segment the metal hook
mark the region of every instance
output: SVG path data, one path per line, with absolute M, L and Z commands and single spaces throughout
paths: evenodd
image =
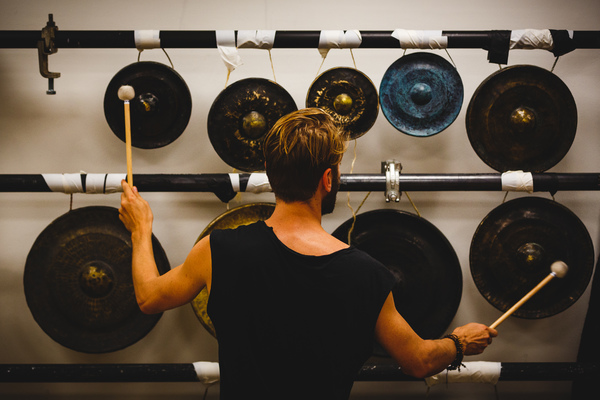
M 386 185 L 385 198 L 386 202 L 394 201 L 395 202 L 400 202 L 401 193 L 399 189 L 400 172 L 402 169 L 402 165 L 394 160 L 389 160 L 386 162 L 382 162 L 382 173 L 385 173 L 386 177 Z
M 53 14 L 49 14 L 49 19 L 46 25 L 41 32 L 41 40 L 38 41 L 38 51 L 39 67 L 41 75 L 45 78 L 48 78 L 48 90 L 45 92 L 50 95 L 56 94 L 54 87 L 54 79 L 59 78 L 62 74 L 55 72 L 50 72 L 48 69 L 48 56 L 57 52 L 58 50 L 55 46 L 54 40 L 56 31 L 59 30 L 53 20 Z

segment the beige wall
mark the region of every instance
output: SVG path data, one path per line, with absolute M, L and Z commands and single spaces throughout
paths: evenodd
M 201 30 L 232 29 L 319 30 L 328 29 L 392 30 L 398 28 L 425 30 L 558 29 L 599 30 L 600 3 L 594 1 L 522 0 L 486 1 L 451 0 L 447 1 L 292 1 L 118 1 L 0 0 L 0 30 L 40 30 L 51 12 L 60 30 Z M 56 96 L 46 96 L 46 81 L 38 72 L 37 55 L 34 49 L 0 49 L 0 174 L 125 172 L 125 145 L 108 129 L 103 110 L 103 97 L 109 81 L 123 67 L 137 60 L 136 49 L 62 49 L 50 57 L 50 70 L 63 74 L 55 83 Z M 23 270 L 29 250 L 41 230 L 69 209 L 69 196 L 52 193 L 0 193 L 0 363 L 180 363 L 217 360 L 216 341 L 202 328 L 190 306 L 166 313 L 155 328 L 140 342 L 115 353 L 92 355 L 75 352 L 54 342 L 36 325 L 27 306 L 23 289 Z M 464 125 L 468 102 L 479 84 L 499 67 L 488 63 L 484 50 L 449 49 L 464 84 L 465 99 L 459 117 L 448 129 L 430 138 L 415 138 L 396 131 L 380 113 L 375 126 L 358 141 L 354 173 L 378 173 L 382 160 L 395 159 L 403 164 L 403 173 L 495 173 L 479 159 L 469 143 Z M 190 89 L 193 103 L 192 117 L 183 136 L 162 149 L 133 150 L 134 173 L 224 173 L 232 171 L 214 152 L 207 135 L 207 114 L 214 99 L 225 86 L 226 70 L 215 49 L 166 49 Z M 501 192 L 418 192 L 410 193 L 422 216 L 438 227 L 451 242 L 460 260 L 464 278 L 463 299 L 452 326 L 474 320 L 490 324 L 501 314 L 480 295 L 470 275 L 468 258 L 471 238 L 480 221 L 504 199 Z M 508 319 L 500 328 L 500 336 L 485 354 L 472 360 L 515 362 L 575 361 L 590 288 L 581 299 L 561 314 L 541 320 Z M 560 58 L 554 72 L 567 84 L 577 103 L 579 120 L 576 138 L 567 156 L 549 172 L 600 172 L 599 104 L 600 54 L 599 50 L 577 50 Z M 198 236 L 211 220 L 228 209 L 211 193 L 147 193 L 155 214 L 155 232 L 173 266 L 181 263 Z M 17 398 L 17 394 L 54 398 L 74 398 L 85 394 L 89 398 L 157 398 L 161 396 L 198 398 L 204 390 L 199 384 L 0 384 L 0 398 Z M 272 55 L 277 82 L 289 91 L 300 108 L 304 106 L 307 90 L 319 71 L 321 58 L 316 49 L 274 49 Z M 585 224 L 597 249 L 599 236 L 598 192 L 562 192 L 555 199 L 575 212 Z M 424 398 L 426 387 L 420 383 L 356 383 L 353 398 Z M 377 88 L 389 65 L 403 54 L 401 49 L 355 49 L 356 67 L 370 77 Z M 500 382 L 498 393 L 516 398 L 569 399 L 570 383 L 535 384 Z M 230 82 L 248 77 L 273 77 L 267 52 L 256 50 L 240 50 L 244 65 L 231 73 Z M 495 399 L 494 388 L 477 385 L 432 388 L 430 397 Z M 517 50 L 510 52 L 509 65 L 530 64 L 550 69 L 555 59 L 550 52 Z M 345 192 L 339 196 L 336 212 L 323 221 L 329 233 L 351 216 Z M 73 206 L 105 205 L 118 207 L 119 195 L 80 195 L 74 195 Z M 385 204 L 382 193 L 372 193 L 361 211 L 384 208 L 414 211 L 405 196 L 399 204 Z M 332 50 L 321 69 L 353 65 L 349 50 Z M 230 207 L 249 202 L 274 200 L 271 194 L 245 194 L 231 202 Z M 142 52 L 141 59 L 169 63 L 160 49 Z M 353 155 L 351 150 L 343 161 L 342 172 L 349 174 Z M 355 209 L 366 193 L 351 193 L 350 202 Z M 219 390 L 213 387 L 208 394 L 215 399 Z M 524 195 L 511 193 L 509 199 Z

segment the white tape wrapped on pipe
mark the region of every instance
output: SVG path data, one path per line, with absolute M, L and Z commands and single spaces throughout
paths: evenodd
M 404 49 L 446 49 L 448 45 L 448 37 L 443 35 L 441 30 L 413 30 L 397 29 L 392 32 L 392 36 L 400 41 L 400 47 Z
M 266 173 L 251 173 L 248 180 L 246 187 L 244 191 L 254 193 L 261 193 L 273 191 L 272 190 Z M 230 173 L 229 176 L 233 192 L 241 192 L 240 175 L 235 173 Z
M 533 193 L 534 189 L 533 184 L 533 178 L 532 173 L 528 172 L 518 171 L 508 171 L 501 174 L 502 191 L 524 191 L 529 193 Z
M 230 72 L 234 70 L 243 64 L 238 52 L 236 45 L 235 35 L 235 31 L 231 30 L 217 30 L 215 32 L 216 36 L 217 48 L 221 57 L 227 68 Z
M 511 31 L 510 45 L 510 49 L 538 49 L 553 50 L 553 39 L 549 29 L 538 30 L 536 29 L 525 29 L 521 30 L 515 30 Z
M 122 191 L 121 182 L 127 175 L 122 173 L 108 174 L 66 173 L 68 174 L 41 174 L 50 190 L 54 192 L 59 192 L 69 194 L 77 193 L 100 194 L 114 193 Z M 85 176 L 85 190 L 84 192 L 83 177 Z
M 135 30 L 134 33 L 135 46 L 139 51 L 143 51 L 144 49 L 148 49 L 161 48 L 160 35 L 160 30 Z
M 122 191 L 121 181 L 126 179 L 126 174 L 87 174 L 86 179 L 86 193 L 91 194 L 95 194 L 100 193 L 104 194 L 120 192 Z
M 197 375 L 200 382 L 208 386 L 219 382 L 220 378 L 220 372 L 219 363 L 215 362 L 194 362 L 193 365 Z
M 324 30 L 320 32 L 318 49 L 322 57 L 326 57 L 330 49 L 335 48 L 343 49 L 348 48 L 358 48 L 362 42 L 362 36 L 359 30 Z
M 273 48 L 275 36 L 276 31 L 272 30 L 239 30 L 237 36 L 237 48 L 250 48 L 265 49 L 269 50 Z
M 70 174 L 41 174 L 50 190 L 54 192 L 60 192 L 69 194 L 76 193 L 83 193 L 83 187 L 81 174 L 72 173 Z
M 494 385 L 498 383 L 501 372 L 501 362 L 465 362 L 460 370 L 446 371 L 441 372 L 431 377 L 425 378 L 425 381 L 428 387 L 434 386 L 438 384 L 447 383 L 485 383 Z
M 267 176 L 266 173 L 252 173 L 249 178 L 246 190 L 248 192 L 256 193 L 271 192 L 272 189 Z

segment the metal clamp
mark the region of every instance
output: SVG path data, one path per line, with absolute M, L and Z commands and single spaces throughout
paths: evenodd
M 38 41 L 38 56 L 40 73 L 44 78 L 48 78 L 48 90 L 45 92 L 50 95 L 56 94 L 54 87 L 54 79 L 59 78 L 62 74 L 55 72 L 50 72 L 48 69 L 48 56 L 57 52 L 58 50 L 55 46 L 54 42 L 55 34 L 58 29 L 53 20 L 53 14 L 49 14 L 49 20 L 41 32 L 41 40 Z
M 400 173 L 402 169 L 402 165 L 394 160 L 390 160 L 381 163 L 382 173 L 385 173 L 386 177 L 386 185 L 385 198 L 386 202 L 394 201 L 395 202 L 400 202 L 401 193 L 399 187 Z

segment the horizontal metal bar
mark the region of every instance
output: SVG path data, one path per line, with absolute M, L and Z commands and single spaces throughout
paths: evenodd
M 214 174 L 133 174 L 133 181 L 140 191 L 149 192 L 212 192 L 223 202 L 229 201 L 239 192 L 260 192 L 271 191 L 265 173 L 246 173 L 234 174 L 216 173 Z M 120 191 L 120 174 L 0 174 L 0 192 L 44 192 L 83 193 L 92 194 Z M 493 174 L 400 174 L 398 183 L 400 191 L 504 191 L 502 180 L 503 173 Z M 559 191 L 593 191 L 600 190 L 600 173 L 532 173 L 532 191 L 555 193 Z M 386 174 L 342 174 L 340 178 L 340 190 L 349 192 L 386 191 Z M 96 176 L 95 180 L 106 181 L 107 177 L 113 176 L 113 187 L 99 190 L 95 184 L 91 189 L 90 176 Z M 61 182 L 64 176 L 68 176 L 72 186 L 49 185 L 48 180 Z M 257 176 L 264 186 L 258 190 L 252 186 L 253 176 Z
M 179 364 L 0 364 L 0 382 L 6 383 L 29 382 L 139 382 L 198 382 L 199 378 L 192 363 L 181 363 Z M 500 381 L 570 381 L 578 379 L 596 379 L 600 377 L 598 363 L 559 362 L 521 363 L 508 363 L 501 363 Z M 359 372 L 355 381 L 418 381 L 422 380 L 402 373 L 401 368 L 393 364 L 365 364 Z
M 54 41 L 56 48 L 135 48 L 135 30 L 56 30 Z M 206 30 L 160 30 L 161 47 L 168 48 L 216 48 L 216 31 Z M 273 48 L 318 48 L 321 31 L 277 30 L 273 44 Z M 441 31 L 442 35 L 448 37 L 448 48 L 470 48 L 489 49 L 491 38 L 495 31 Z M 0 48 L 37 48 L 37 43 L 41 38 L 41 31 L 23 30 L 0 30 Z M 400 48 L 399 41 L 391 36 L 393 30 L 381 31 L 360 31 L 362 40 L 358 48 Z M 600 31 L 589 31 L 572 31 L 572 44 L 575 49 L 595 49 L 600 48 Z

